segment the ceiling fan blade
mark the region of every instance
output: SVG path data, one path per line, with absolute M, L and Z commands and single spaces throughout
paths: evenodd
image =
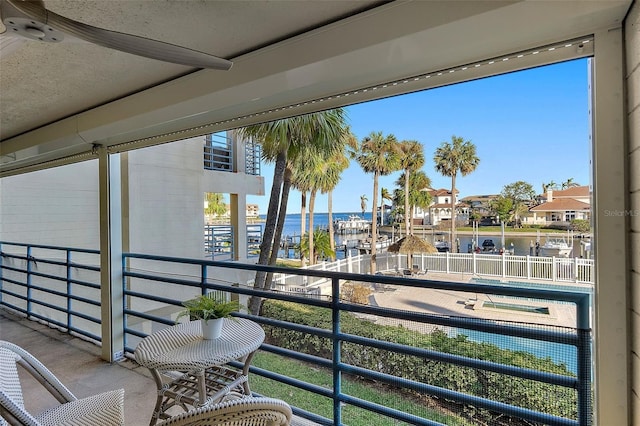
M 142 37 L 99 28 L 70 19 L 45 9 L 40 0 L 34 2 L 19 0 L 2 0 L 9 3 L 21 13 L 53 30 L 57 30 L 86 41 L 105 47 L 149 58 L 188 66 L 196 68 L 205 68 L 227 70 L 231 68 L 233 62 L 209 54 L 184 47 Z M 36 26 L 36 30 L 44 33 L 48 32 Z M 8 21 L 7 17 L 3 15 L 3 21 Z
M 20 37 L 12 37 L 8 35 L 5 35 L 6 31 L 0 35 L 0 60 L 6 58 L 11 54 L 19 49 L 22 44 L 28 40 Z

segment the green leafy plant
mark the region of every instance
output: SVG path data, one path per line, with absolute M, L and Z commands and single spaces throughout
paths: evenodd
M 238 301 L 233 300 L 229 301 L 222 300 L 213 293 L 210 293 L 206 295 L 201 295 L 193 299 L 188 300 L 182 303 L 185 308 L 178 316 L 176 320 L 188 315 L 190 320 L 195 320 L 202 319 L 206 321 L 214 319 L 231 317 L 231 313 L 239 310 L 241 306 Z

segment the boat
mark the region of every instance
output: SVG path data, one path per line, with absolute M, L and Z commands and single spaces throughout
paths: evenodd
M 489 251 L 491 252 L 495 251 L 496 247 L 495 244 L 492 239 L 485 239 L 482 244 L 482 251 L 485 252 Z
M 370 237 L 363 240 L 359 240 L 356 247 L 360 254 L 371 254 L 373 239 Z M 384 249 L 388 248 L 392 244 L 392 240 L 385 235 L 382 235 L 378 237 L 376 244 L 376 251 L 380 252 Z
M 447 235 L 443 233 L 436 233 L 434 236 L 434 244 L 433 242 L 434 247 L 439 251 L 437 252 L 448 252 L 451 250 L 451 246 L 449 242 L 445 239 Z
M 364 219 L 357 215 L 351 215 L 346 219 L 339 219 L 334 222 L 335 226 L 334 228 L 336 233 L 359 233 L 368 232 L 371 227 L 371 221 Z
M 566 236 L 563 235 L 559 236 L 547 236 L 545 244 L 540 246 L 540 255 L 548 257 L 568 257 L 572 254 L 573 248 L 573 239 L 571 233 Z

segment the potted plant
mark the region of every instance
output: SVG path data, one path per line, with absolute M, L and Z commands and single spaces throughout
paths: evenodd
M 190 320 L 201 320 L 204 339 L 214 339 L 220 337 L 222 329 L 223 319 L 231 316 L 230 313 L 240 310 L 240 304 L 236 301 L 226 301 L 217 296 L 213 292 L 206 295 L 201 295 L 193 299 L 188 300 L 182 303 L 185 308 L 178 316 L 176 320 L 180 319 L 181 317 L 188 316 Z

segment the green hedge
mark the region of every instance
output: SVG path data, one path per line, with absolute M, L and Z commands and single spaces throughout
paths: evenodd
M 414 380 L 424 383 L 550 414 L 573 419 L 577 419 L 577 394 L 575 390 L 472 368 L 464 367 L 370 347 L 344 342 L 341 351 L 343 362 L 364 368 Z M 564 365 L 557 364 L 549 359 L 542 359 L 526 352 L 501 349 L 494 344 L 470 342 L 464 334 L 449 338 L 443 331 L 437 330 L 429 334 L 413 331 L 400 326 L 388 326 L 378 325 L 346 312 L 341 312 L 341 330 L 345 333 L 489 361 L 558 374 L 573 376 Z M 285 302 L 265 301 L 262 308 L 262 316 L 324 329 L 332 329 L 331 312 L 327 309 Z M 330 340 L 306 333 L 265 326 L 266 341 L 271 344 L 309 354 L 332 359 L 332 344 Z

